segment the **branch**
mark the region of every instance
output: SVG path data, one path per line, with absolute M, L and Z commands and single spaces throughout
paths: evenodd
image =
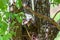
M 30 39 L 31 40 L 31 36 L 30 33 L 29 33 L 27 28 L 25 27 L 27 33 Z
M 53 18 L 53 20 L 56 16 L 60 11 L 60 10 L 58 11 L 57 11 Z
M 32 10 L 30 10 L 32 9 L 27 6 L 23 6 L 24 8 L 31 12 L 31 14 L 33 14 L 39 18 L 41 18 L 48 21 L 49 22 L 50 22 L 55 26 L 56 26 L 57 29 L 60 30 L 60 25 L 59 25 L 52 19 L 46 16 L 36 12 Z

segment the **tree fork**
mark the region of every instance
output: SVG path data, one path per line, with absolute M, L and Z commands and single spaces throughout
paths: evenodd
M 26 9 L 39 18 L 41 18 L 50 22 L 55 26 L 56 26 L 57 29 L 60 30 L 60 25 L 59 25 L 52 19 L 46 16 L 36 12 L 32 10 L 31 9 L 30 7 L 26 6 L 23 7 Z

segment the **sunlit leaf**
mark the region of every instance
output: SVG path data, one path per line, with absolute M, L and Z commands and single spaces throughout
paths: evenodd
M 3 40 L 3 38 L 4 37 L 0 36 L 0 40 Z
M 17 0 L 16 5 L 19 9 L 20 8 L 22 7 L 22 0 Z
M 18 16 L 16 18 L 19 23 L 22 23 L 22 18 Z
M 7 7 L 8 0 L 0 0 L 0 9 L 5 10 Z
M 3 35 L 7 29 L 8 25 L 4 22 L 0 22 L 1 27 L 0 28 L 1 28 L 0 33 L 1 34 Z

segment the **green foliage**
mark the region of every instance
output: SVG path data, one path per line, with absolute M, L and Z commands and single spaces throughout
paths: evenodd
M 13 35 L 9 33 L 7 29 L 8 28 L 8 24 L 9 23 L 5 22 L 4 18 L 5 18 L 3 13 L 4 12 L 0 13 L 0 19 L 1 17 L 0 21 L 1 19 L 0 24 L 0 40 L 9 40 L 9 38 L 13 37 L 10 35 Z M 5 16 L 6 16 L 6 15 L 5 14 Z M 2 21 L 2 19 L 3 19 L 3 20 Z
M 24 15 L 24 14 L 25 13 L 21 12 L 20 13 L 19 12 L 17 16 L 16 14 L 16 18 L 19 23 L 23 23 L 22 22 Z
M 60 0 L 50 0 L 51 2 L 56 4 L 56 5 L 60 4 Z
M 3 11 L 7 9 L 7 6 L 8 0 L 0 0 L 0 9 L 3 10 Z
M 12 37 L 11 33 L 7 33 L 9 34 L 0 35 L 0 40 L 8 40 Z
M 0 0 L 0 12 L 3 12 L 1 13 L 0 14 L 0 40 L 10 40 L 8 39 L 12 38 L 12 36 L 16 34 L 15 32 L 7 30 L 8 27 L 8 21 L 7 21 L 10 17 L 12 20 L 16 19 L 19 23 L 22 23 L 23 18 L 25 17 L 23 12 L 17 13 L 12 13 L 8 12 L 8 9 L 7 9 L 9 5 L 8 6 L 9 2 L 8 1 L 10 0 Z M 16 6 L 19 8 L 23 7 L 22 6 L 22 0 L 17 0 L 16 2 Z M 52 0 L 53 2 L 59 4 L 60 2 L 60 0 Z M 17 22 L 14 21 L 13 22 L 9 24 L 10 26 L 14 27 L 14 24 Z M 4 16 L 5 16 L 5 17 L 4 18 Z
M 19 8 L 23 7 L 22 6 L 22 0 L 17 0 L 16 2 L 16 6 Z
M 7 24 L 6 23 L 2 21 L 1 23 L 0 21 L 0 25 L 1 25 L 0 27 L 1 31 L 0 29 L 0 34 L 3 35 L 7 29 Z
M 24 13 L 23 12 L 20 12 L 20 13 L 12 13 L 8 11 L 8 9 L 7 8 L 9 7 L 9 0 L 0 0 L 0 40 L 10 40 L 10 38 L 12 38 L 13 35 L 17 34 L 11 30 L 9 31 L 9 30 L 7 30 L 8 26 L 11 27 L 11 26 L 14 27 L 14 24 L 17 22 L 13 21 L 12 23 L 9 24 L 9 21 L 8 21 L 10 17 L 13 20 L 16 18 L 16 19 L 19 23 L 22 23 L 23 17 L 24 17 Z M 21 8 L 22 7 L 22 1 L 21 0 L 18 0 L 16 1 L 16 5 L 18 8 Z M 9 24 L 9 25 L 8 25 Z
M 24 17 L 25 17 L 23 12 L 19 12 L 21 13 L 12 13 L 11 16 L 12 20 L 16 19 L 19 23 L 22 23 Z
M 60 2 L 60 0 L 53 0 L 53 2 L 59 4 Z
M 0 16 L 0 22 L 2 19 L 1 14 Z

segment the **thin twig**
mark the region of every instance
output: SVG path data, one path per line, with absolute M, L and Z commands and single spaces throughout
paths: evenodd
M 30 39 L 31 40 L 31 36 L 26 27 L 25 28 L 27 33 Z
M 53 20 L 56 16 L 60 11 L 60 10 L 58 11 L 57 11 L 53 18 Z

